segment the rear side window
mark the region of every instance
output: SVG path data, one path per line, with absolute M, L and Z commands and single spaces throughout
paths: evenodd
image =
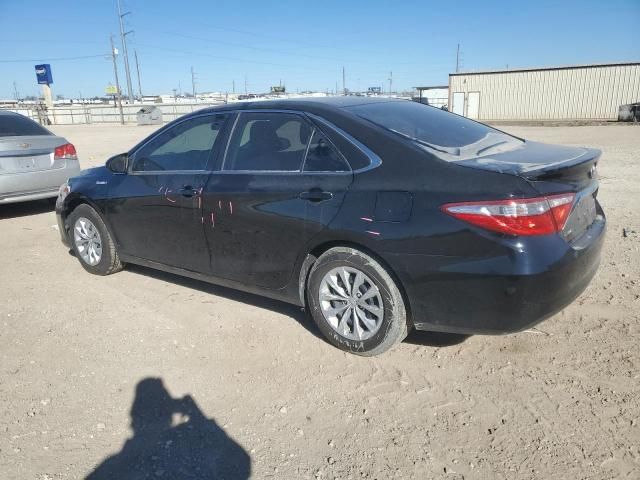
M 304 166 L 304 172 L 340 172 L 349 171 L 349 168 L 343 159 L 331 144 L 323 133 L 317 130 L 313 134 Z
M 441 110 L 433 107 L 410 101 L 392 101 L 394 102 L 373 103 L 349 107 L 345 109 L 384 128 L 431 146 L 445 148 L 447 153 L 457 155 L 456 149 L 477 144 L 480 150 L 491 145 L 480 145 L 484 139 L 488 138 L 490 143 L 519 141 L 517 139 L 487 126 Z
M 298 115 L 285 113 L 259 112 L 241 113 L 230 142 L 225 161 L 224 170 L 241 171 L 300 171 L 312 130 L 309 124 Z
M 229 114 L 218 114 L 194 118 L 180 123 L 158 135 L 136 152 L 132 169 L 134 172 L 157 171 L 191 171 L 206 170 L 209 158 L 214 151 L 214 146 L 228 118 Z
M 32 120 L 24 116 L 17 114 L 0 114 L 0 137 L 19 136 L 44 135 L 52 135 L 50 132 Z

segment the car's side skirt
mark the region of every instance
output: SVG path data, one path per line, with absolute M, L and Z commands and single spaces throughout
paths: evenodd
M 221 286 L 289 303 L 299 306 L 304 306 L 297 295 L 291 295 L 289 289 L 285 288 L 278 290 L 274 290 L 264 289 L 256 286 L 248 285 L 238 282 L 205 274 L 163 264 L 127 254 L 120 253 L 120 258 L 123 262 L 134 264 L 166 272 Z

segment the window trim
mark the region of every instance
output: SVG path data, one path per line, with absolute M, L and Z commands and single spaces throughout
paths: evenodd
M 191 174 L 195 175 L 202 174 L 214 173 L 216 165 L 210 165 L 216 161 L 211 156 L 215 142 L 211 148 L 207 164 L 205 169 L 191 170 L 162 170 L 134 171 L 133 166 L 135 162 L 135 157 L 139 151 L 154 140 L 168 131 L 184 123 L 198 118 L 211 117 L 218 115 L 225 114 L 231 118 L 235 111 L 222 111 L 220 112 L 209 112 L 190 116 L 186 118 L 179 119 L 166 125 L 165 127 L 160 129 L 142 143 L 135 146 L 128 154 L 130 161 L 127 170 L 127 175 L 159 175 L 182 174 Z M 220 132 L 224 136 L 226 128 Z M 225 141 L 224 137 L 221 141 Z
M 352 168 L 350 163 L 346 157 L 334 146 L 340 153 L 350 167 L 352 174 L 364 172 L 374 169 L 380 166 L 383 162 L 380 156 L 379 156 L 368 147 L 348 133 L 327 120 L 315 114 L 309 113 L 305 114 L 314 121 L 320 124 L 320 128 L 322 131 L 322 126 L 333 130 L 358 149 L 369 159 L 369 165 L 355 170 Z M 327 138 L 326 132 L 323 132 Z
M 347 173 L 352 174 L 353 170 L 350 164 L 340 150 L 336 147 L 328 136 L 319 128 L 313 125 L 313 128 L 302 165 L 301 170 L 301 174 L 321 174 L 325 175 L 330 174 L 342 174 Z M 316 132 L 319 132 L 329 144 L 333 150 L 337 153 L 345 166 L 347 166 L 347 170 L 329 170 L 309 171 L 305 171 L 305 167 L 308 159 L 308 155 L 312 140 Z

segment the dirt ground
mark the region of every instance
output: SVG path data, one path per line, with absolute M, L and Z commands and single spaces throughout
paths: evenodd
M 190 479 L 185 470 L 208 472 L 204 457 L 217 457 L 228 468 L 219 478 L 330 479 L 477 479 L 640 479 L 640 127 L 612 126 L 500 127 L 533 140 L 602 148 L 600 200 L 608 216 L 609 228 L 602 264 L 596 279 L 575 303 L 531 332 L 499 337 L 476 336 L 468 338 L 414 332 L 404 343 L 379 358 L 363 358 L 340 352 L 321 339 L 309 318 L 297 307 L 138 267 L 105 278 L 88 275 L 60 243 L 52 208 L 45 202 L 0 207 L 0 479 L 82 479 L 111 456 L 109 465 L 130 471 L 110 478 Z M 108 155 L 124 151 L 152 131 L 153 127 L 88 126 L 51 127 L 76 145 L 84 167 L 102 164 Z M 168 433 L 157 432 L 157 425 L 176 426 Z M 144 459 L 137 455 L 144 450 L 156 452 Z M 100 468 L 92 478 L 104 478 Z

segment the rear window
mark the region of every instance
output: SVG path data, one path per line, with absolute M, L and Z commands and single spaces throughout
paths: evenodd
M 0 114 L 0 137 L 19 136 L 42 135 L 51 135 L 51 133 L 35 122 L 24 116 L 17 114 Z
M 392 101 L 394 102 L 375 103 L 346 107 L 349 111 L 386 129 L 407 137 L 448 156 L 459 157 L 465 157 L 469 154 L 480 155 L 486 151 L 500 145 L 504 149 L 504 144 L 522 143 L 519 139 L 484 125 L 433 107 L 410 101 Z

